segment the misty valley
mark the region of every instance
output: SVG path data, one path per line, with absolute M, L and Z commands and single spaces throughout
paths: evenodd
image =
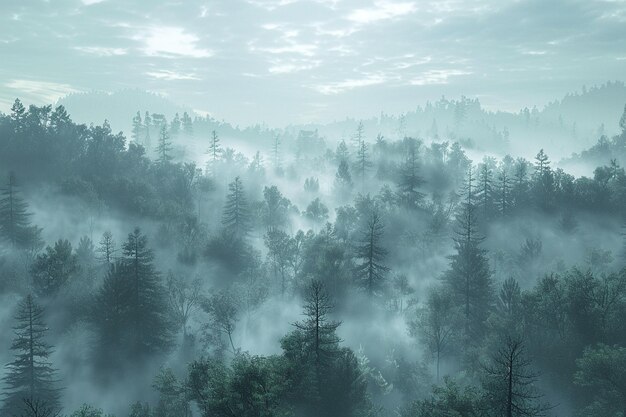
M 55 105 L 24 105 L 18 98 L 6 114 L 0 113 L 0 359 L 3 363 L 1 416 L 144 417 L 396 416 L 401 417 L 474 416 L 626 416 L 626 249 L 623 226 L 626 213 L 626 89 L 622 83 L 610 83 L 559 99 L 545 108 L 510 113 L 485 111 L 476 99 L 440 100 L 401 115 L 274 128 L 263 125 L 240 127 L 177 107 L 159 95 L 131 90 L 110 94 L 72 94 Z M 138 101 L 164 110 L 132 108 Z M 73 108 L 83 121 L 72 120 Z

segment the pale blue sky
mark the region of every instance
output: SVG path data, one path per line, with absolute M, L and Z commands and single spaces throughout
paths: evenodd
M 12 0 L 0 2 L 0 109 L 5 111 L 16 96 L 29 103 L 48 103 L 69 92 L 96 90 L 112 91 L 127 88 L 139 88 L 162 93 L 176 102 L 236 123 L 266 122 L 273 125 L 376 115 L 381 111 L 401 113 L 442 95 L 477 97 L 489 109 L 517 110 L 523 106 L 540 105 L 565 93 L 610 80 L 624 80 L 626 72 L 626 0 L 585 1 L 543 0 L 514 1 L 494 0 L 226 0 L 222 1 Z

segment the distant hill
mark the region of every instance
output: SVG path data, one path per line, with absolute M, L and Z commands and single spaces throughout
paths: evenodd
M 536 107 L 522 109 L 518 112 L 489 111 L 483 108 L 479 100 L 464 97 L 454 100 L 443 97 L 435 102 L 428 102 L 402 115 L 389 115 L 381 112 L 380 116 L 360 121 L 350 118 L 327 123 L 288 126 L 283 129 L 271 129 L 262 123 L 248 127 L 234 127 L 226 121 L 219 122 L 209 117 L 195 117 L 194 129 L 206 138 L 213 129 L 234 139 L 240 139 L 259 149 L 259 139 L 267 142 L 278 133 L 286 140 L 298 138 L 301 130 L 315 131 L 331 145 L 343 139 L 349 142 L 359 122 L 363 123 L 366 142 L 374 142 L 379 134 L 392 141 L 405 136 L 419 137 L 427 141 L 459 141 L 469 150 L 482 154 L 487 153 L 499 156 L 507 154 L 532 158 L 542 147 L 555 161 L 592 147 L 602 135 L 612 136 L 618 133 L 618 122 L 626 102 L 626 84 L 616 81 L 589 88 L 584 88 L 579 92 L 571 93 L 540 108 Z M 194 117 L 191 109 L 175 103 L 160 95 L 139 90 L 124 90 L 112 93 L 96 92 L 71 94 L 58 101 L 63 104 L 75 120 L 82 123 L 102 123 L 106 117 L 115 131 L 123 130 L 129 137 L 131 121 L 137 111 L 163 114 L 169 122 L 176 112 L 180 114 L 186 111 Z
M 136 89 L 127 89 L 111 93 L 94 91 L 81 93 L 73 93 L 60 99 L 57 104 L 62 105 L 66 108 L 74 121 L 87 124 L 101 124 L 106 118 L 109 122 L 113 131 L 122 131 L 129 136 L 133 116 L 139 111 L 143 114 L 147 111 L 165 115 L 169 121 L 177 113 L 181 114 L 186 111 L 193 117 L 192 110 L 187 107 L 176 104 L 170 100 L 158 94 Z

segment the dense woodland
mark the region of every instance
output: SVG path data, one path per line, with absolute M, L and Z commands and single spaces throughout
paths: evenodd
M 294 139 L 276 132 L 270 140 L 242 144 L 187 113 L 169 117 L 144 110 L 129 115 L 133 125 L 128 137 L 108 125 L 75 124 L 63 106 L 26 107 L 17 99 L 8 115 L 0 115 L 0 316 L 2 375 L 1 416 L 142 417 L 398 416 L 403 417 L 483 416 L 626 416 L 626 274 L 622 227 L 626 213 L 626 174 L 619 162 L 626 153 L 626 107 L 619 123 L 621 135 L 597 137 L 599 144 L 575 157 L 600 161 L 592 176 L 574 176 L 565 171 L 541 148 L 531 161 L 515 155 L 471 161 L 453 132 L 414 136 L 401 124 L 394 134 L 383 134 L 355 120 L 347 137 L 324 137 L 315 130 L 300 130 Z

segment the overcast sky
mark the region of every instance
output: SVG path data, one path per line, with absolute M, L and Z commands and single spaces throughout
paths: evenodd
M 444 95 L 478 97 L 486 108 L 513 110 L 561 97 L 564 93 L 610 80 L 626 79 L 626 0 L 584 1 L 541 0 L 519 1 L 491 0 L 241 0 L 201 1 L 57 0 L 0 0 L 0 109 L 6 111 L 16 96 L 29 103 L 50 103 L 68 92 L 97 90 L 112 91 L 127 88 L 140 88 L 164 94 L 174 101 L 236 123 L 264 121 L 273 125 L 369 116 L 380 112 L 399 113 Z

